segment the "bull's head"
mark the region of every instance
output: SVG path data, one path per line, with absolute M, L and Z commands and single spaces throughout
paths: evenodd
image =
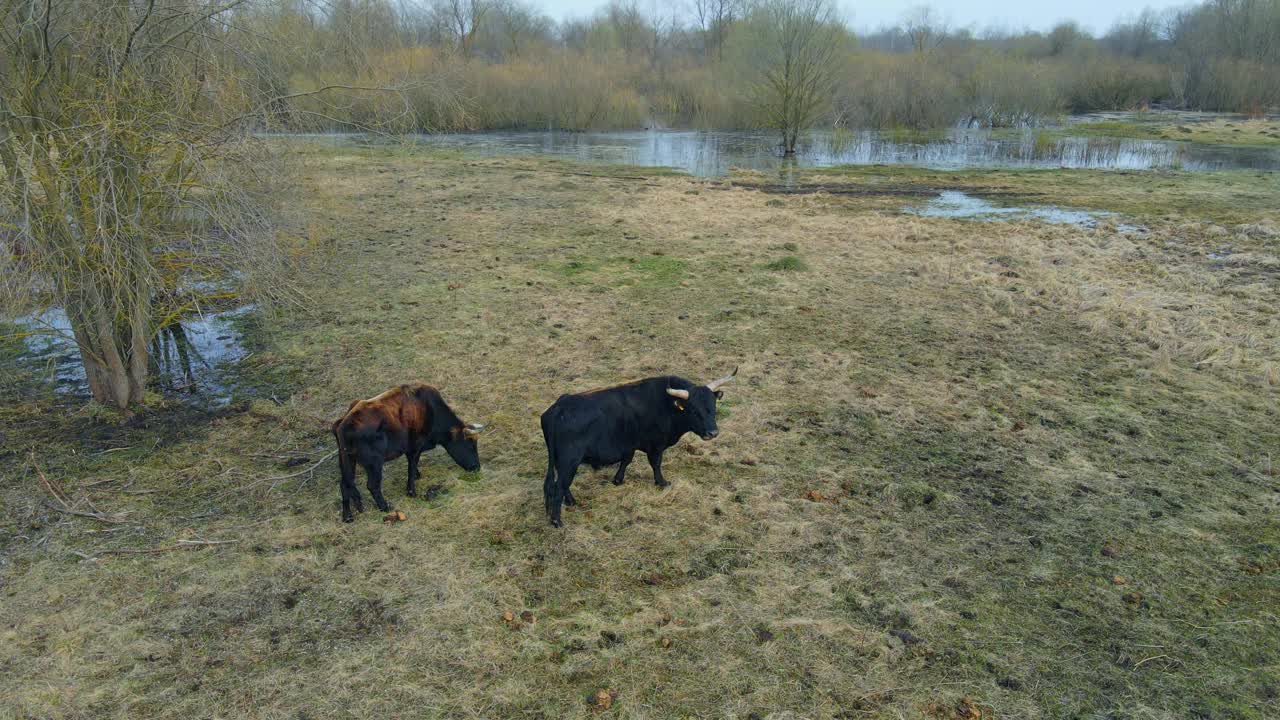
M 477 471 L 480 467 L 477 438 L 485 426 L 477 423 L 466 423 L 452 428 L 448 440 L 443 445 L 450 456 L 459 466 L 468 471 Z
M 736 376 L 737 368 L 728 375 L 710 382 L 704 386 L 695 387 L 689 390 L 668 387 L 666 391 L 673 399 L 673 403 L 677 412 L 686 414 L 690 430 L 705 440 L 711 440 L 719 434 L 716 419 L 716 401 L 723 397 L 723 391 L 719 388 Z

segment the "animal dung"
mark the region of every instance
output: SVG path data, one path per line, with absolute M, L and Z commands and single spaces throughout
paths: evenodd
M 597 710 L 601 711 L 608 710 L 612 705 L 618 694 L 616 690 L 604 688 L 598 691 L 592 698 L 593 707 Z
M 407 515 L 402 511 L 392 511 L 386 514 L 383 519 L 383 523 L 389 523 L 402 522 L 407 520 Z

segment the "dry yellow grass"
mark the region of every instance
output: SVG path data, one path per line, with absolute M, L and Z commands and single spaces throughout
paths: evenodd
M 1030 223 L 988 224 L 901 215 L 885 197 L 779 196 L 683 177 L 531 160 L 471 159 L 422 152 L 305 150 L 303 164 L 310 213 L 333 243 L 330 263 L 306 282 L 307 311 L 259 318 L 245 382 L 277 396 L 176 431 L 162 410 L 126 429 L 104 431 L 83 417 L 51 417 L 49 399 L 10 404 L 10 447 L 32 447 L 44 473 L 105 511 L 130 513 L 120 526 L 52 512 L 24 451 L 7 462 L 0 623 L 0 692 L 15 717 L 849 717 L 990 717 L 1265 718 L 1280 691 L 1275 603 L 1280 557 L 1276 470 L 1279 333 L 1274 216 L 1258 216 L 1254 227 L 1221 227 L 1189 217 L 1152 221 L 1146 234 Z M 642 462 L 617 489 L 606 470 L 581 472 L 565 530 L 547 528 L 539 495 L 545 458 L 536 416 L 561 393 L 665 371 L 708 380 L 737 364 L 715 442 L 687 439 L 668 455 L 669 490 L 656 490 Z M 412 378 L 435 383 L 464 418 L 490 423 L 480 474 L 466 476 L 437 451 L 424 460 L 422 486 L 445 485 L 435 500 L 405 498 L 402 460 L 388 468 L 387 497 L 408 521 L 384 525 L 376 512 L 339 524 L 335 467 L 277 482 L 276 457 L 327 453 L 326 425 L 351 401 Z M 148 555 L 73 555 L 172 545 L 182 539 L 238 541 Z M 1226 234 L 1238 260 L 1210 260 Z M 783 257 L 799 257 L 802 269 L 770 269 Z

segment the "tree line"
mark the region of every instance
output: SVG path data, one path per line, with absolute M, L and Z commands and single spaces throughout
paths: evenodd
M 739 0 L 612 0 L 589 17 L 556 22 L 528 0 L 335 0 L 320 7 L 303 0 L 283 0 L 244 10 L 259 15 L 253 22 L 291 39 L 270 62 L 281 87 L 314 88 L 330 83 L 394 82 L 410 88 L 408 100 L 418 131 L 555 128 L 573 130 L 671 126 L 728 129 L 777 125 L 776 108 L 761 103 L 761 48 L 779 50 L 779 18 L 791 11 L 822 20 L 804 32 L 807 40 L 817 32 L 826 57 L 814 122 L 827 126 L 928 128 L 964 123 L 992 126 L 1017 125 L 1064 113 L 1162 106 L 1257 113 L 1280 105 L 1280 0 L 1218 0 L 1164 13 L 1149 10 L 1119 21 L 1098 37 L 1067 21 L 1045 31 L 985 31 L 952 27 L 926 5 L 906 11 L 897 25 L 857 36 L 830 2 Z M 328 114 L 334 127 L 362 122 L 363 102 L 352 97 Z M 353 57 L 374 71 L 372 77 L 356 77 L 348 63 Z M 321 112 L 317 107 L 297 102 L 296 111 Z M 304 48 L 307 60 L 282 57 Z

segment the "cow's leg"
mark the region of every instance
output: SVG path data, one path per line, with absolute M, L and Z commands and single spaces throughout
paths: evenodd
M 364 513 L 364 508 L 362 496 L 356 483 L 354 467 L 344 490 L 356 512 L 360 513 Z M 360 467 L 365 468 L 364 463 L 359 461 Z M 368 471 L 366 467 L 365 471 L 367 476 Z
M 666 487 L 671 484 L 662 477 L 661 466 L 663 451 L 659 451 L 646 453 L 653 472 L 655 484 L 659 487 Z
M 624 483 L 625 473 L 628 466 L 631 462 L 635 453 L 633 451 L 627 453 L 623 456 L 615 475 L 612 480 L 612 484 L 620 486 Z
M 352 503 L 359 505 L 361 501 L 355 483 L 354 461 L 346 455 L 344 451 L 340 450 L 344 454 L 340 461 L 340 493 L 342 505 L 342 512 L 341 516 L 343 522 L 353 522 L 354 518 L 352 511 Z
M 553 494 L 550 500 L 549 516 L 551 524 L 555 527 L 562 527 L 561 508 L 562 504 L 574 478 L 577 468 L 577 464 L 560 463 L 556 471 L 557 481 L 554 485 Z
M 355 489 L 355 470 L 356 454 L 345 445 L 341 428 L 335 426 L 334 432 L 338 448 L 338 459 L 340 472 L 339 483 L 341 502 L 341 520 L 346 523 L 353 522 L 354 516 L 352 512 L 353 494 L 358 503 L 358 493 Z
M 380 458 L 365 465 L 367 480 L 367 487 L 375 504 L 381 511 L 385 512 L 389 511 L 390 507 L 382 493 L 383 467 L 383 462 Z
M 406 454 L 408 466 L 408 476 L 406 488 L 406 493 L 408 497 L 416 497 L 416 482 L 419 477 L 419 462 L 421 451 L 412 451 Z

